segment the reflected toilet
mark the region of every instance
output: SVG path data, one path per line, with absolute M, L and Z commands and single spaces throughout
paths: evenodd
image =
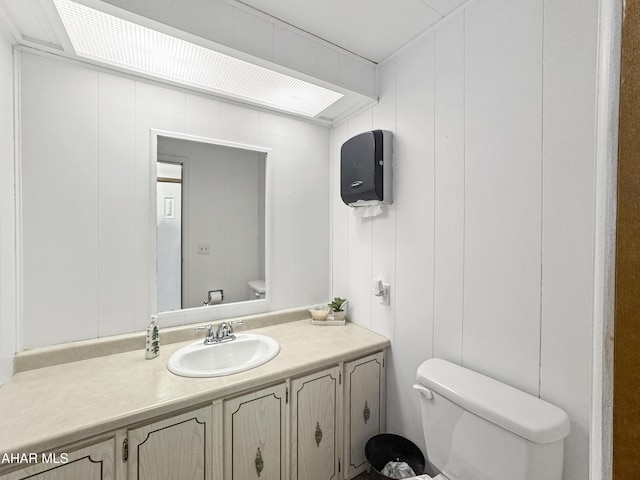
M 262 299 L 266 298 L 266 294 L 265 281 L 263 280 L 253 280 L 248 282 L 249 296 L 249 300 Z

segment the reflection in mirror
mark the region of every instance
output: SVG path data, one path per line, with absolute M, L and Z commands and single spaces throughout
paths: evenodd
M 157 136 L 157 221 L 156 225 L 157 311 L 164 312 L 212 305 L 234 303 L 265 298 L 265 195 L 266 153 L 177 138 Z
M 182 304 L 182 198 L 182 163 L 167 163 L 158 161 L 157 166 L 157 264 L 157 311 L 161 312 L 182 309 Z

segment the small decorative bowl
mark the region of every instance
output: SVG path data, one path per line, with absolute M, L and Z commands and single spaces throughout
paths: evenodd
M 331 311 L 328 308 L 324 309 L 309 309 L 309 311 L 311 315 L 313 320 L 326 320 L 330 312 Z

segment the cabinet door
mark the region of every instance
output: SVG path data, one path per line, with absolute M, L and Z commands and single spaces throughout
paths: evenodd
M 178 479 L 201 480 L 212 480 L 213 439 L 212 432 L 212 407 L 208 406 L 200 409 L 178 415 L 128 431 L 128 480 L 173 480 Z
M 280 480 L 286 478 L 286 390 L 285 383 L 224 401 L 225 461 L 225 479 L 232 480 Z
M 382 432 L 385 427 L 385 387 L 384 352 L 376 354 L 345 364 L 345 466 L 345 478 L 352 478 L 367 468 L 367 461 L 364 453 L 366 442 L 372 437 Z
M 111 439 L 106 441 L 69 452 L 61 451 L 54 454 L 38 454 L 38 458 L 29 467 L 0 476 L 0 480 L 68 480 L 72 479 L 93 480 L 115 480 L 115 460 L 114 456 L 115 448 L 115 440 Z
M 292 465 L 291 476 L 292 480 L 322 480 L 337 479 L 339 474 L 339 433 L 337 414 L 341 406 L 341 397 L 339 393 L 340 375 L 339 367 L 334 367 L 317 373 L 293 380 L 291 384 L 292 394 L 292 420 L 291 425 Z

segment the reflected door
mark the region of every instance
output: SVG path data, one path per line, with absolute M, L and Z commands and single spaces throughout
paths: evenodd
M 157 290 L 157 311 L 161 312 L 182 309 L 181 293 L 182 289 L 181 273 L 182 255 L 182 165 L 158 162 L 157 197 Z

